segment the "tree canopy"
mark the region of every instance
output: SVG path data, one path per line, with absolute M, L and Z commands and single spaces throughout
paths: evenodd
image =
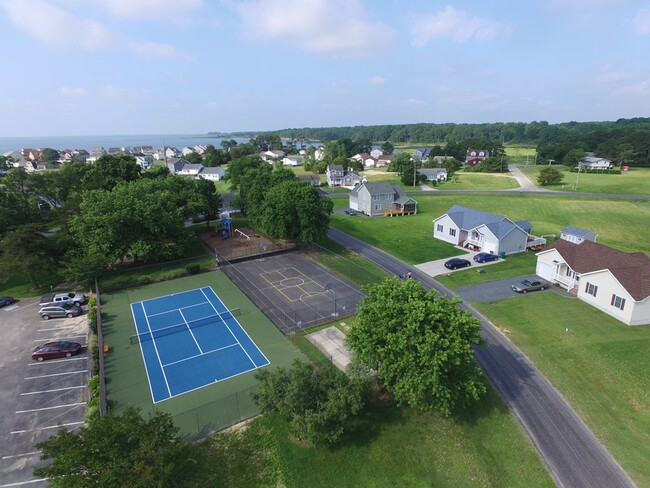
M 395 278 L 390 278 L 368 287 L 368 296 L 363 299 L 358 310 L 358 320 L 352 327 L 347 338 L 348 344 L 358 359 L 369 368 L 373 369 L 399 403 L 403 402 L 427 410 L 433 409 L 449 416 L 455 409 L 477 401 L 487 390 L 480 370 L 474 361 L 473 346 L 480 344 L 480 322 L 468 312 L 457 307 L 458 301 L 439 296 L 435 291 L 426 292 L 418 282 L 409 278 L 403 282 Z
M 120 182 L 125 181 L 134 181 L 140 177 L 141 169 L 133 156 L 127 155 L 114 155 L 104 154 L 95 163 L 91 165 L 90 169 L 85 175 L 83 179 L 83 188 L 89 190 L 110 190 Z
M 56 435 L 36 445 L 42 451 L 41 459 L 48 462 L 47 466 L 34 469 L 35 476 L 48 479 L 49 485 L 55 488 L 85 488 L 89 486 L 136 488 L 163 488 L 183 485 L 191 473 L 192 462 L 188 445 L 178 434 L 179 430 L 174 424 L 170 415 L 158 410 L 147 419 L 143 419 L 136 408 L 128 407 L 121 415 L 113 414 L 92 417 L 88 425 L 73 433 L 62 427 Z
M 262 412 L 278 412 L 289 420 L 293 433 L 300 439 L 307 440 L 314 444 L 326 443 L 330 444 L 336 441 L 344 431 L 348 418 L 358 413 L 364 405 L 364 397 L 369 383 L 363 378 L 357 377 L 352 379 L 333 367 L 318 368 L 311 364 L 295 360 L 291 369 L 279 368 L 273 370 L 267 369 L 258 370 L 255 376 L 260 383 L 257 392 L 253 394 L 253 399 L 260 407 Z
M 560 184 L 564 177 L 564 173 L 556 168 L 549 166 L 544 166 L 539 172 L 537 176 L 537 180 L 539 184 L 543 186 L 547 185 L 556 184 Z

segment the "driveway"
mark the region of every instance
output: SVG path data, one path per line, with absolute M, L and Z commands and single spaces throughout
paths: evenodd
M 539 276 L 533 275 L 524 275 L 517 277 L 491 281 L 474 285 L 460 287 L 454 290 L 460 298 L 466 301 L 472 301 L 484 303 L 491 303 L 516 296 L 523 296 L 523 294 L 516 293 L 511 289 L 511 285 L 518 283 L 524 280 L 539 280 Z M 543 293 L 551 291 L 567 296 L 573 296 L 556 287 L 551 286 L 543 291 L 530 292 L 530 294 Z
M 19 301 L 15 307 L 0 307 L 0 339 L 4 351 L 0 358 L 0 477 L 0 487 L 28 485 L 32 487 L 47 486 L 45 481 L 35 479 L 32 469 L 40 463 L 40 454 L 34 445 L 56 433 L 61 424 L 72 430 L 83 426 L 89 373 L 89 364 L 87 350 L 76 356 L 39 362 L 31 360 L 30 353 L 35 347 L 45 342 L 60 339 L 66 339 L 86 345 L 87 329 L 87 318 L 85 313 L 78 317 L 43 321 L 38 316 L 38 297 Z
M 467 268 L 461 268 L 457 270 L 453 270 L 447 269 L 443 264 L 450 259 L 450 257 L 442 259 L 419 264 L 414 266 L 426 274 L 432 277 L 452 273 L 458 271 L 460 271 L 498 264 L 502 259 L 486 263 L 478 263 L 473 261 L 473 257 L 480 251 L 468 251 L 465 249 L 458 248 L 459 254 L 451 257 L 457 257 L 467 259 L 471 262 L 471 267 Z

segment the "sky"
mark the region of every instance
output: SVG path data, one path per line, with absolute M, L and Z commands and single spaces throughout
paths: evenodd
M 548 122 L 589 121 L 650 116 L 650 1 L 603 0 L 458 1 L 410 0 L 0 0 L 0 57 L 4 71 L 0 77 L 0 137 L 135 134 L 201 134 L 210 131 L 261 131 L 287 128 L 416 123 Z

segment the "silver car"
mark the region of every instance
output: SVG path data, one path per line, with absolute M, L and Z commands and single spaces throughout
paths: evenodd
M 526 293 L 530 291 L 534 291 L 538 290 L 542 291 L 546 288 L 548 288 L 548 284 L 544 282 L 540 281 L 535 281 L 525 280 L 520 283 L 512 285 L 512 290 L 518 293 Z
M 67 317 L 69 318 L 81 315 L 82 311 L 81 307 L 75 305 L 63 303 L 63 304 L 54 305 L 50 305 L 43 307 L 39 310 L 39 315 L 42 319 L 47 320 L 51 318 Z

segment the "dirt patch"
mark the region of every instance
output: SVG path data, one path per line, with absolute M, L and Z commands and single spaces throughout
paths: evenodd
M 198 238 L 210 249 L 214 252 L 216 251 L 222 256 L 229 260 L 242 257 L 261 254 L 292 247 L 292 244 L 281 241 L 273 241 L 255 231 L 254 229 L 247 227 L 234 227 L 231 234 L 225 239 L 222 231 L 216 231 L 216 226 L 211 226 L 210 228 L 198 234 Z

